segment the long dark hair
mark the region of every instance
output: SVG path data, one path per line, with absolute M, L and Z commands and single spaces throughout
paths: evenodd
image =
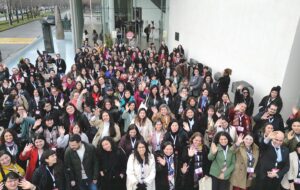
M 113 153 L 115 153 L 117 149 L 117 146 L 115 142 L 114 142 L 112 137 L 107 136 L 105 137 L 104 137 L 100 140 L 97 148 L 98 148 L 99 152 L 100 153 L 107 152 L 103 149 L 102 144 L 104 141 L 108 141 L 110 143 L 111 147 Z
M 145 124 L 147 117 L 147 110 L 143 108 L 141 108 L 140 110 L 139 108 L 137 115 L 136 113 L 135 122 L 136 122 L 140 124 L 141 126 Z M 139 115 L 141 111 L 144 111 L 145 113 L 145 118 L 143 119 L 141 119 Z
M 103 111 L 101 114 L 101 120 L 104 113 L 107 113 L 108 114 L 110 119 L 109 120 L 109 134 L 111 137 L 115 137 L 116 135 L 116 131 L 114 125 L 115 127 L 115 123 L 113 119 L 108 111 Z
M 148 146 L 148 144 L 143 140 L 139 140 L 141 141 L 137 141 L 136 145 L 135 143 L 134 152 L 134 156 L 138 161 L 141 164 L 143 164 L 143 160 L 137 150 L 139 144 L 143 144 L 144 145 L 146 150 L 145 153 L 145 164 L 149 164 L 149 158 L 150 152 Z
M 0 157 L 2 157 L 4 155 L 8 155 L 10 157 L 11 161 L 11 163 L 15 164 L 16 162 L 16 161 L 12 155 L 7 151 L 5 150 L 1 150 L 0 153 Z
M 142 138 L 142 137 L 136 125 L 135 124 L 131 124 L 130 126 L 129 124 L 126 134 L 126 140 L 130 140 L 130 136 L 129 133 L 131 130 L 135 130 L 136 132 L 136 138 L 137 140 L 141 140 Z
M 5 141 L 4 136 L 6 133 L 10 133 L 13 137 L 13 141 L 16 143 L 18 143 L 18 140 L 17 135 L 15 131 L 9 128 L 10 129 L 5 129 L 2 134 L 0 138 L 0 142 L 1 140 L 0 144 L 5 144 Z

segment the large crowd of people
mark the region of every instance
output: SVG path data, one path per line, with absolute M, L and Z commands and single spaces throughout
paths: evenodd
M 183 47 L 179 46 L 170 51 L 163 41 L 157 50 L 154 44 L 143 50 L 135 47 L 130 47 L 123 43 L 108 47 L 95 43 L 92 47 L 87 40 L 81 48 L 77 49 L 73 64 L 69 70 L 60 54 L 50 55 L 46 52 L 38 52 L 36 60 L 22 59 L 17 66 L 9 70 L 4 64 L 0 64 L 0 126 L 2 126 L 0 142 L 0 189 L 14 190 L 18 189 L 63 190 L 67 189 L 86 190 L 189 190 L 208 189 L 216 190 L 283 189 L 300 190 L 300 111 L 296 107 L 292 109 L 292 113 L 285 123 L 280 114 L 283 104 L 281 99 L 279 86 L 271 88 L 270 93 L 259 102 L 254 102 L 247 86 L 238 86 L 232 100 L 228 94 L 230 81 L 231 69 L 224 69 L 223 75 L 216 80 L 210 68 L 201 64 L 188 64 Z M 258 114 L 254 115 L 254 103 L 259 105 Z

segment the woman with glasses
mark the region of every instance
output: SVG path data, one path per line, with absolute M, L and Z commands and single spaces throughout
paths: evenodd
M 130 155 L 130 156 L 127 163 L 127 170 L 126 172 L 127 176 L 126 187 L 127 185 L 127 190 L 155 190 L 155 178 L 156 174 L 155 161 L 153 154 L 150 153 L 147 143 L 144 141 L 138 141 L 135 146 L 134 153 Z

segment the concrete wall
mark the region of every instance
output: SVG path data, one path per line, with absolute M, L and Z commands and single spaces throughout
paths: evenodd
M 181 43 L 187 51 L 187 56 L 195 58 L 201 62 L 209 65 L 213 68 L 213 72 L 222 71 L 224 68 L 228 67 L 233 69 L 232 81 L 243 79 L 252 84 L 255 88 L 255 93 L 254 97 L 256 106 L 263 96 L 269 93 L 270 89 L 274 86 L 283 84 L 285 72 L 289 61 L 300 13 L 300 0 L 281 1 L 275 0 L 230 0 L 226 1 L 222 0 L 191 0 L 187 1 L 175 0 L 170 1 L 169 22 L 169 38 L 168 43 L 169 47 L 174 47 Z M 180 32 L 180 42 L 175 41 L 175 32 Z M 299 57 L 295 54 L 292 62 L 300 61 Z M 286 98 L 284 98 L 284 103 L 286 102 Z M 283 88 L 287 90 L 291 88 Z
M 284 105 L 286 109 L 285 108 L 284 116 L 289 116 L 287 115 L 291 113 L 291 108 L 296 105 L 299 107 L 300 105 L 300 84 L 299 86 L 300 76 L 299 74 L 300 70 L 300 19 L 299 19 L 296 33 L 290 56 L 286 70 L 283 82 L 282 91 L 282 97 L 284 97 Z

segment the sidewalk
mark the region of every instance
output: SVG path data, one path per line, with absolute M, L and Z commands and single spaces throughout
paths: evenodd
M 18 64 L 20 59 L 23 58 L 29 58 L 32 64 L 35 64 L 35 61 L 38 55 L 37 50 L 43 51 L 44 49 L 44 44 L 43 37 L 41 36 L 34 41 L 36 42 L 34 42 L 15 54 L 7 58 L 4 62 L 10 70 Z M 67 70 L 69 70 L 71 66 L 74 62 L 75 53 L 73 49 L 72 33 L 70 32 L 65 32 L 65 39 L 63 40 L 58 40 L 56 39 L 56 35 L 54 30 L 52 30 L 53 40 L 54 45 L 55 53 L 60 53 L 62 58 L 65 59 L 67 66 Z

